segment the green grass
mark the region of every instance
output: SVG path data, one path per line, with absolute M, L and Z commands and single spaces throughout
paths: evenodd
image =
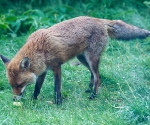
M 13 105 L 11 88 L 8 83 L 5 73 L 5 68 L 2 62 L 0 62 L 0 125 L 29 125 L 27 124 L 36 125 L 150 125 L 150 38 L 144 39 L 146 40 L 122 41 L 110 40 L 101 58 L 101 61 L 99 69 L 101 74 L 101 84 L 98 96 L 95 100 L 88 100 L 89 94 L 84 93 L 87 88 L 90 78 L 90 74 L 86 68 L 82 65 L 76 66 L 72 66 L 70 63 L 78 60 L 75 59 L 71 60 L 62 66 L 62 82 L 63 106 L 57 106 L 54 104 L 50 104 L 46 101 L 53 101 L 54 86 L 53 83 L 53 75 L 51 71 L 48 73 L 37 101 L 32 101 L 31 98 L 34 88 L 34 84 L 26 88 L 26 91 L 21 101 L 23 106 L 17 107 Z M 122 19 L 127 22 L 150 30 L 150 11 L 149 2 L 138 1 L 134 0 L 126 0 L 118 2 L 109 0 L 103 0 L 100 2 L 97 0 L 80 0 L 80 2 L 66 0 L 64 3 L 60 0 L 56 2 L 50 0 L 41 2 L 41 0 L 24 3 L 26 1 L 13 2 L 4 0 L 0 2 L 1 11 L 0 18 L 0 54 L 5 55 L 11 59 L 26 40 L 29 34 L 38 28 L 47 27 L 66 19 L 81 15 L 86 15 L 103 18 L 116 19 Z M 59 1 L 59 5 L 55 4 Z M 1 6 L 5 4 L 8 6 Z M 44 5 L 51 5 L 45 7 Z
M 89 125 L 91 124 L 96 125 L 100 124 L 105 125 L 125 125 L 130 124 L 134 125 L 141 124 L 150 124 L 150 87 L 149 76 L 150 72 L 149 67 L 149 39 L 144 40 L 138 40 L 126 42 L 120 41 L 110 40 L 110 41 L 103 54 L 101 60 L 100 68 L 101 74 L 101 79 L 102 83 L 100 88 L 98 96 L 95 100 L 91 101 L 87 100 L 89 95 L 84 92 L 88 86 L 90 75 L 88 71 L 83 65 L 75 66 L 69 64 L 77 60 L 71 60 L 62 66 L 62 80 L 63 106 L 57 106 L 54 104 L 50 104 L 46 101 L 53 101 L 53 77 L 52 72 L 49 72 L 47 76 L 41 92 L 37 101 L 31 101 L 32 93 L 34 89 L 34 85 L 27 87 L 26 92 L 22 100 L 22 106 L 20 107 L 13 106 L 12 96 L 11 89 L 7 82 L 7 79 L 5 75 L 5 69 L 2 63 L 0 63 L 0 78 L 1 76 L 0 85 L 0 96 L 1 100 L 0 107 L 0 123 L 3 125 L 7 125 L 11 124 L 16 125 L 35 124 L 39 125 L 44 124 L 57 125 L 55 124 L 66 125 L 80 125 L 84 124 Z M 5 42 L 0 41 L 0 47 L 1 53 L 3 53 L 11 58 L 22 45 L 23 44 L 22 39 L 26 39 L 26 35 L 22 37 L 17 37 L 12 40 L 10 39 L 5 40 Z M 5 52 L 4 46 L 7 50 Z

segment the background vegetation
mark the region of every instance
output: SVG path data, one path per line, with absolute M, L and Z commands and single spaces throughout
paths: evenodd
M 63 65 L 62 77 L 63 87 L 63 105 L 59 107 L 46 101 L 53 101 L 53 76 L 50 71 L 47 76 L 40 95 L 38 101 L 31 101 L 31 96 L 35 85 L 30 85 L 27 89 L 23 99 L 21 100 L 22 106 L 18 107 L 13 106 L 11 89 L 7 81 L 5 74 L 5 68 L 1 62 L 0 65 L 0 124 L 5 125 L 24 125 L 28 124 L 47 125 L 92 125 L 90 124 L 97 125 L 150 125 L 150 38 L 143 40 L 135 40 L 127 42 L 123 41 L 110 40 L 110 41 L 103 54 L 100 66 L 102 84 L 99 90 L 98 96 L 96 100 L 90 101 L 87 98 L 88 95 L 84 93 L 85 89 L 87 88 L 90 75 L 86 68 L 81 65 L 77 66 L 70 65 L 71 63 L 77 60 L 72 60 Z M 125 0 L 121 1 L 115 0 L 57 0 L 4 0 L 0 2 L 0 53 L 9 57 L 12 58 L 18 50 L 25 42 L 29 34 L 40 28 L 45 28 L 62 21 L 68 19 L 78 16 L 83 15 L 91 16 L 99 18 L 117 19 L 121 19 L 131 24 L 150 30 L 150 2 L 143 0 Z

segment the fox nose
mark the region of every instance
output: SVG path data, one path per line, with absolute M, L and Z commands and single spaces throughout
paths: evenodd
M 13 101 L 16 101 L 16 99 L 17 98 L 13 97 Z
M 13 100 L 14 101 L 18 100 L 22 97 L 23 93 L 18 94 L 20 95 L 14 95 Z

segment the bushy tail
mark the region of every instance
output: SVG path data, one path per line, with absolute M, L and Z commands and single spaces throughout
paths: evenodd
M 127 40 L 139 38 L 140 39 L 146 38 L 146 37 L 150 36 L 150 31 L 136 27 L 137 26 L 130 25 L 120 20 L 107 20 L 99 19 L 102 21 L 107 25 L 107 28 L 109 36 L 112 38 L 123 40 Z

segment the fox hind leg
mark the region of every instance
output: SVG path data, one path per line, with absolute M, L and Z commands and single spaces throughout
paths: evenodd
M 93 99 L 95 96 L 96 98 L 96 96 L 98 92 L 98 87 L 100 86 L 100 82 L 99 75 L 100 75 L 98 70 L 99 62 L 99 58 L 96 56 L 96 58 L 94 58 L 95 56 L 94 56 L 89 53 L 85 53 L 84 55 L 78 55 L 77 57 L 80 62 L 85 66 L 88 68 L 91 73 L 91 78 L 89 86 L 89 89 L 85 91 L 88 93 L 91 93 L 91 96 L 88 98 Z
M 99 76 L 100 76 L 98 68 L 99 66 L 99 56 L 96 56 L 95 54 L 87 52 L 85 52 L 85 58 L 88 64 L 92 75 L 91 74 L 91 79 L 93 82 L 93 91 L 90 97 L 89 98 L 89 99 L 93 99 L 98 93 L 98 88 L 100 85 L 100 80 Z
M 78 55 L 77 58 L 85 67 L 87 67 L 91 74 L 91 77 L 89 87 L 85 92 L 87 93 L 91 93 L 93 90 L 94 78 L 93 74 L 90 69 L 90 67 L 85 58 L 83 55 Z

